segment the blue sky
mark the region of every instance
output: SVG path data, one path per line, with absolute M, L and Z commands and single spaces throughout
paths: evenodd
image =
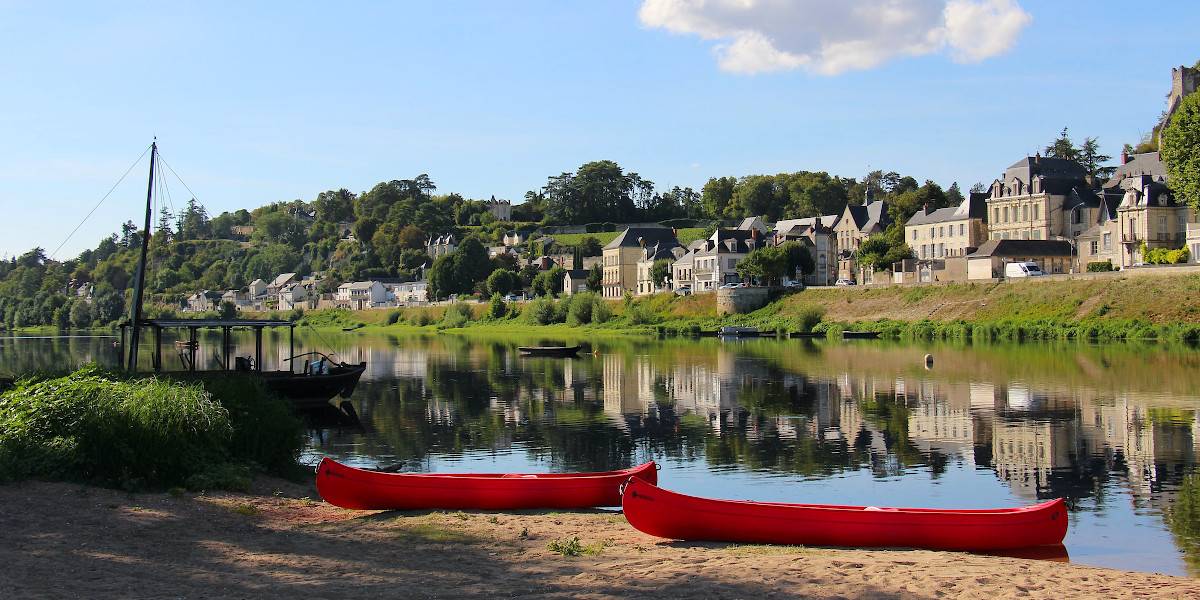
M 734 40 L 701 30 L 645 22 L 634 0 L 489 2 L 276 3 L 119 3 L 84 3 L 0 2 L 0 67 L 5 83 L 0 101 L 0 205 L 4 210 L 0 256 L 57 246 L 156 135 L 166 159 L 212 213 L 315 195 L 338 186 L 361 192 L 379 181 L 428 173 L 443 192 L 514 199 L 588 160 L 611 159 L 659 184 L 701 186 L 709 177 L 810 169 L 857 177 L 876 167 L 942 183 L 991 182 L 1008 164 L 1048 143 L 1066 125 L 1076 137 L 1096 136 L 1112 156 L 1151 128 L 1163 108 L 1172 67 L 1199 59 L 1200 4 L 1185 2 L 1082 2 L 1021 0 L 1016 9 L 1031 17 L 1003 50 L 975 62 L 959 62 L 953 47 L 889 56 L 874 66 L 826 74 L 808 66 L 747 73 L 729 69 L 721 54 Z M 128 178 L 57 255 L 70 257 L 139 214 L 145 183 L 144 164 Z M 801 20 L 777 19 L 763 30 L 799 49 L 807 43 Z M 171 188 L 176 207 L 188 197 L 177 183 Z M 925 5 L 941 0 L 900 0 Z

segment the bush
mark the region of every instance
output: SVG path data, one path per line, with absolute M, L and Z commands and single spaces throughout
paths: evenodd
M 1110 272 L 1114 270 L 1111 261 L 1105 260 L 1106 261 L 1088 262 L 1086 271 L 1090 272 Z
M 596 306 L 604 303 L 594 293 L 588 292 L 582 292 L 572 296 L 564 303 L 570 303 L 566 311 L 565 320 L 568 325 L 575 326 L 592 323 L 595 319 Z
M 387 325 L 392 325 L 402 321 L 403 313 L 400 309 L 389 311 L 386 321 Z
M 508 308 L 502 296 L 498 293 L 493 293 L 490 299 L 488 312 L 488 316 L 493 319 L 501 319 L 508 315 Z
M 413 323 L 418 326 L 426 326 L 432 324 L 434 321 L 433 317 L 426 311 L 422 311 L 413 318 Z
M 556 322 L 558 317 L 556 304 L 552 299 L 545 297 L 540 297 L 527 304 L 523 312 L 526 318 L 527 322 L 537 325 L 547 325 Z
M 448 328 L 456 328 L 465 326 L 471 320 L 472 316 L 470 308 L 466 303 L 456 302 L 449 306 L 443 316 L 442 325 Z

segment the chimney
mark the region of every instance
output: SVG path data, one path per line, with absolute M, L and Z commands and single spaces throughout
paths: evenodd
M 638 244 L 643 248 L 645 248 L 646 243 L 644 237 L 638 237 L 637 240 Z
M 674 227 L 673 226 L 671 230 L 672 232 L 672 236 L 676 238 L 678 237 L 677 229 Z
M 1128 163 L 1130 157 L 1127 151 L 1123 149 L 1121 156 L 1121 164 L 1123 165 Z
M 924 214 L 928 215 L 932 211 L 930 211 L 928 203 L 927 202 L 923 204 L 923 210 Z
M 756 228 L 751 228 L 751 239 L 756 240 L 759 238 L 759 230 Z

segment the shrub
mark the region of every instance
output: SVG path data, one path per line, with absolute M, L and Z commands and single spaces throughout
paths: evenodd
M 597 305 L 604 303 L 594 293 L 588 292 L 583 292 L 571 296 L 569 300 L 569 305 L 565 319 L 568 325 L 575 326 L 591 323 L 595 320 Z
M 1104 261 L 1089 262 L 1087 265 L 1087 272 L 1110 272 L 1114 270 L 1111 261 L 1106 260 Z
M 403 312 L 398 309 L 389 312 L 387 318 L 386 322 L 388 325 L 392 325 L 402 321 L 403 317 Z
M 448 307 L 443 316 L 442 325 L 448 328 L 456 328 L 465 326 L 471 320 L 472 316 L 470 308 L 467 304 L 459 302 L 455 302 Z
M 426 326 L 432 324 L 434 321 L 433 317 L 427 311 L 422 311 L 413 318 L 414 325 L 415 324 L 418 326 Z
M 557 309 L 556 304 L 552 299 L 545 297 L 540 297 L 527 304 L 523 312 L 528 322 L 532 324 L 541 325 L 547 325 L 557 321 Z
M 493 293 L 490 299 L 488 311 L 488 316 L 493 319 L 501 319 L 508 315 L 508 307 L 503 298 L 499 293 Z

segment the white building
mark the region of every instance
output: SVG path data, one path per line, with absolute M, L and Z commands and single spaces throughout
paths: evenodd
M 457 242 L 452 234 L 447 234 L 443 236 L 430 237 L 426 245 L 427 254 L 434 260 L 440 257 L 452 254 L 457 248 Z
M 278 294 L 278 310 L 291 310 L 297 308 L 302 308 L 306 306 L 306 301 L 308 297 L 308 292 L 306 288 L 298 283 L 289 283 L 280 290 Z
M 337 304 L 342 307 L 360 310 L 385 303 L 387 299 L 387 291 L 383 284 L 377 281 L 346 282 L 338 287 L 336 297 Z
M 388 284 L 387 287 L 393 299 L 398 303 L 406 304 L 411 303 L 423 303 L 428 302 L 428 285 L 426 281 L 418 281 L 393 284 Z

